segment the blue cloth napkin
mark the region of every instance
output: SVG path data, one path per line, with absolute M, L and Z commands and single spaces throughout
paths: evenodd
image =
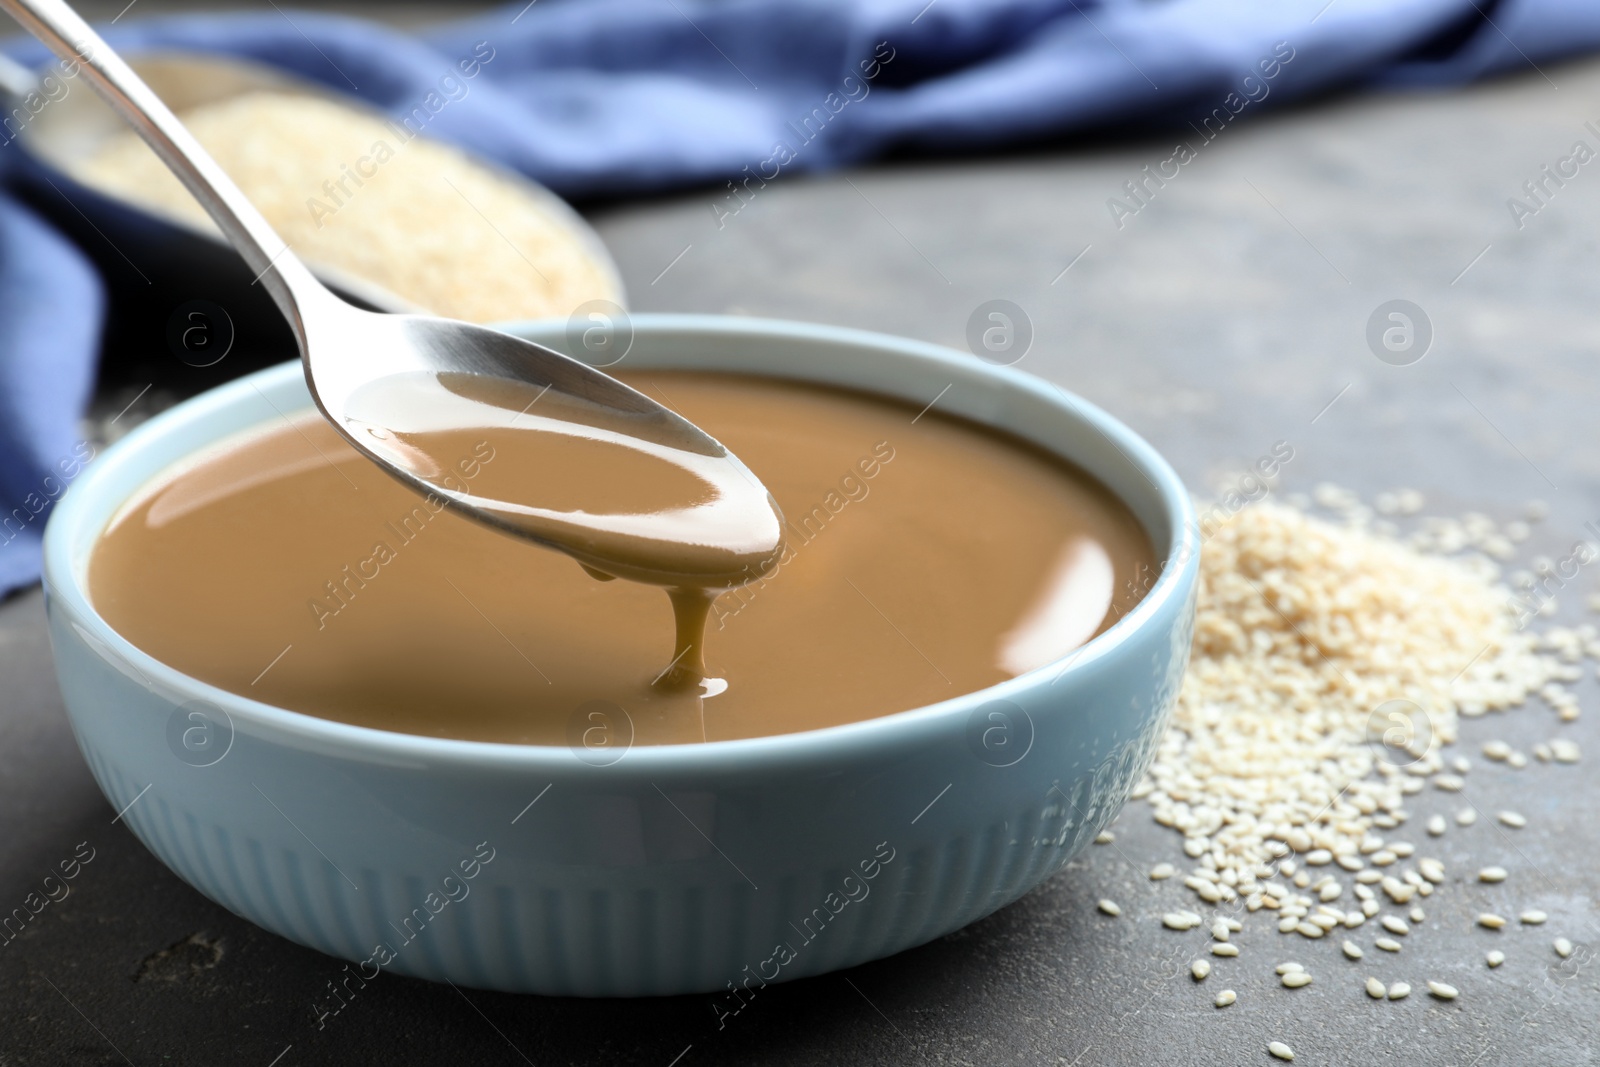
M 1589 0 L 699 0 L 518 0 L 485 16 L 409 35 L 364 22 L 297 11 L 160 18 L 109 27 L 107 37 L 120 49 L 173 47 L 252 57 L 361 98 L 417 128 L 519 169 L 573 199 L 613 197 L 699 183 L 727 183 L 722 211 L 736 211 L 742 191 L 788 174 L 856 163 L 891 151 L 969 151 L 1034 142 L 1096 128 L 1219 123 L 1333 89 L 1449 86 L 1504 72 L 1534 69 L 1600 44 L 1600 4 Z M 77 252 L 0 191 L 0 596 L 37 579 L 39 528 L 82 448 L 73 430 L 92 383 L 102 300 L 98 281 Z M 32 41 L 12 41 L 5 51 L 35 67 L 49 57 Z M 0 175 L 18 148 L 0 144 Z
M 92 393 L 102 310 L 102 286 L 79 251 L 24 208 L 0 195 L 0 510 L 0 596 L 32 583 L 39 577 L 40 541 L 48 511 L 93 453 L 93 448 L 76 435 L 77 422 Z

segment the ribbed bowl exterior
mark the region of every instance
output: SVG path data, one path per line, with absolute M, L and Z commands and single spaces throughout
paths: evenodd
M 345 961 L 368 979 L 381 970 L 487 989 L 595 997 L 712 993 L 717 1012 L 738 1010 L 732 989 L 818 974 L 889 955 L 948 933 L 1011 902 L 1056 872 L 1113 818 L 1152 759 L 1182 680 L 1193 625 L 1194 565 L 1185 555 L 1105 651 L 931 708 L 788 738 L 629 751 L 603 766 L 577 752 L 407 737 L 309 719 L 213 690 L 144 657 L 99 621 L 83 593 L 82 555 L 115 504 L 165 462 L 157 442 L 178 456 L 240 419 L 225 395 L 185 433 L 157 427 L 61 506 L 78 529 L 54 532 L 46 586 L 53 646 L 65 701 L 87 764 L 121 818 L 160 860 L 201 893 L 259 926 Z M 172 739 L 198 707 L 227 739 L 207 766 L 180 752 Z M 256 376 L 255 384 L 292 402 L 294 371 L 282 367 Z

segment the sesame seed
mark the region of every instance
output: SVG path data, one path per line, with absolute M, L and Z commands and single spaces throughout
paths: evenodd
M 1293 1050 L 1287 1045 L 1280 1041 L 1271 1041 L 1268 1046 L 1268 1050 L 1270 1054 L 1278 1059 L 1286 1061 L 1292 1061 L 1295 1057 Z
M 1579 744 L 1575 741 L 1564 739 L 1552 741 L 1551 747 L 1556 762 L 1567 763 L 1577 763 L 1581 757 L 1581 750 Z
M 1110 899 L 1102 898 L 1097 903 L 1098 909 L 1107 916 L 1116 917 L 1121 915 L 1121 909 L 1119 905 Z
M 1214 956 L 1223 957 L 1237 957 L 1240 951 L 1237 945 L 1224 942 L 1219 942 L 1212 945 L 1211 951 Z
M 1290 973 L 1304 970 L 1303 965 L 1291 961 L 1280 963 L 1275 969 L 1275 973 L 1281 976 Z
M 1094 844 L 1103 845 L 1114 843 L 1115 837 L 1113 832 L 1107 830 L 1099 833 L 1094 840 Z
M 1496 914 L 1490 913 L 1482 913 L 1477 918 L 1477 924 L 1486 928 L 1496 930 L 1500 929 L 1506 925 L 1506 920 L 1502 917 Z
M 1342 942 L 1341 949 L 1346 957 L 1353 960 L 1361 959 L 1364 954 L 1362 949 L 1350 940 L 1347 939 Z
M 1542 924 L 1547 921 L 1548 916 L 1543 910 L 1532 909 L 1522 912 L 1519 916 L 1520 923 L 1531 925 L 1537 925 Z
M 1491 968 L 1497 968 L 1505 961 L 1505 954 L 1499 950 L 1492 950 L 1487 953 L 1486 959 L 1487 965 Z
M 1576 706 L 1574 664 L 1585 654 L 1600 659 L 1600 628 L 1533 631 L 1507 604 L 1499 564 L 1512 545 L 1509 533 L 1483 516 L 1422 521 L 1405 536 L 1373 521 L 1373 512 L 1348 490 L 1324 485 L 1316 494 L 1337 520 L 1310 517 L 1292 495 L 1241 509 L 1208 534 L 1200 560 L 1201 579 L 1190 662 L 1168 732 L 1147 775 L 1134 790 L 1191 860 L 1188 874 L 1164 863 L 1149 869 L 1151 880 L 1176 877 L 1205 904 L 1233 903 L 1240 915 L 1267 910 L 1281 931 L 1314 939 L 1378 918 L 1386 928 L 1377 948 L 1397 953 L 1410 922 L 1424 922 L 1418 904 L 1446 882 L 1445 866 L 1436 859 L 1417 859 L 1411 842 L 1388 839 L 1412 818 L 1405 797 L 1462 791 L 1475 762 L 1457 749 L 1459 719 L 1512 709 L 1537 694 L 1557 711 Z M 1391 761 L 1391 728 L 1420 713 L 1430 744 Z M 1443 836 L 1451 820 L 1470 827 L 1479 813 L 1464 801 L 1441 813 L 1418 812 L 1429 839 Z M 1483 759 L 1515 766 L 1519 754 L 1504 740 L 1482 743 Z M 1540 745 L 1548 762 L 1579 754 L 1563 737 Z M 1203 923 L 1171 911 L 1162 923 L 1180 931 Z M 1359 905 L 1334 907 L 1350 883 Z M 1400 910 L 1384 918 L 1380 903 Z
M 1191 921 L 1188 913 L 1169 912 L 1163 915 L 1162 919 L 1163 925 L 1170 929 L 1181 931 L 1187 931 L 1197 924 Z
M 1224 1008 L 1233 1004 L 1237 999 L 1237 993 L 1229 988 L 1220 992 L 1216 997 L 1213 1004 L 1218 1008 Z
M 1388 999 L 1393 1000 L 1399 1000 L 1404 998 L 1409 995 L 1411 988 L 1409 984 L 1403 981 L 1391 984 L 1387 992 Z
M 1421 907 L 1413 907 L 1408 914 L 1409 921 L 1414 924 L 1419 924 L 1425 921 L 1425 913 Z
M 480 323 L 516 318 L 563 317 L 588 299 L 621 296 L 585 247 L 585 240 L 520 185 L 441 141 L 406 136 L 406 148 L 383 165 L 382 180 L 363 183 L 353 199 L 339 174 L 345 163 L 376 142 L 394 143 L 384 118 L 328 100 L 277 91 L 255 91 L 184 109 L 184 122 L 288 243 L 309 261 L 339 269 L 443 316 Z M 136 135 L 127 130 L 105 139 L 78 174 L 99 188 L 121 193 L 179 219 L 209 225 L 209 218 Z M 306 210 L 305 195 L 332 176 L 346 194 L 335 217 Z
M 1219 918 L 1213 924 L 1211 928 L 1211 935 L 1214 940 L 1221 942 L 1228 942 L 1231 933 L 1230 929 L 1225 920 Z
M 1195 981 L 1201 981 L 1208 977 L 1211 972 L 1211 964 L 1207 961 L 1203 959 L 1197 959 L 1191 963 L 1190 971 L 1192 976 Z
M 1454 1000 L 1458 995 L 1458 990 L 1453 986 L 1446 983 L 1431 980 L 1427 982 L 1428 991 L 1438 999 L 1447 1000 Z
M 1369 996 L 1374 999 L 1384 999 L 1387 995 L 1387 990 L 1383 982 L 1375 977 L 1368 977 L 1366 981 L 1366 990 Z
M 1281 981 L 1286 988 L 1299 988 L 1311 984 L 1313 979 L 1309 973 L 1302 970 L 1290 972 L 1282 976 Z
M 1570 957 L 1573 950 L 1572 944 L 1566 937 L 1557 937 L 1553 943 L 1553 947 L 1558 956 L 1564 959 Z
M 1521 769 L 1527 766 L 1527 756 L 1523 753 L 1519 751 L 1513 751 L 1507 758 L 1507 764 L 1514 769 Z
M 1527 821 L 1525 816 L 1513 811 L 1506 810 L 1498 813 L 1497 817 L 1501 823 L 1509 827 L 1516 828 L 1521 828 L 1526 826 Z
M 1505 881 L 1509 873 L 1502 867 L 1492 866 L 1480 869 L 1477 876 L 1481 882 L 1490 883 L 1499 883 Z

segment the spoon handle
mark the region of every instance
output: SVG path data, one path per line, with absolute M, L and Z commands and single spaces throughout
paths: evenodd
M 317 280 L 226 173 L 147 84 L 64 0 L 0 0 L 0 6 L 61 58 L 64 73 L 80 67 L 98 93 L 129 122 L 207 211 L 269 292 L 292 325 L 304 352 L 305 338 L 301 307 L 316 301 L 335 298 Z

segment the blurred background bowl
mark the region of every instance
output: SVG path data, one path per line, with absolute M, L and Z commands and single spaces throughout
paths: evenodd
M 237 373 L 276 364 L 295 342 L 281 314 L 235 251 L 209 222 L 157 207 L 151 200 L 121 195 L 85 173 L 101 150 L 130 134 L 130 128 L 81 79 L 20 127 L 10 188 L 91 256 L 106 281 L 110 300 L 102 359 L 104 392 L 115 393 L 121 380 L 136 389 L 150 383 L 156 397 L 192 392 L 191 376 L 168 350 L 172 316 L 201 302 L 225 313 L 231 338 L 230 367 Z M 355 115 L 386 123 L 389 117 L 360 100 L 249 60 L 196 53 L 155 51 L 129 56 L 130 64 L 178 115 L 260 93 L 334 104 Z M 547 219 L 598 275 L 598 286 L 584 298 L 627 304 L 618 265 L 591 226 L 560 197 L 536 182 L 493 161 L 469 155 L 470 163 L 524 197 L 529 210 Z M 382 311 L 430 310 L 414 294 L 400 295 L 367 276 L 296 249 L 324 282 L 354 305 Z M 21 96 L 55 70 L 54 64 L 32 72 L 0 56 L 0 104 Z M 437 248 L 437 235 L 416 232 L 414 222 L 389 227 L 397 247 Z M 554 269 L 534 251 L 531 268 Z M 564 306 L 554 313 L 564 318 L 577 308 Z

